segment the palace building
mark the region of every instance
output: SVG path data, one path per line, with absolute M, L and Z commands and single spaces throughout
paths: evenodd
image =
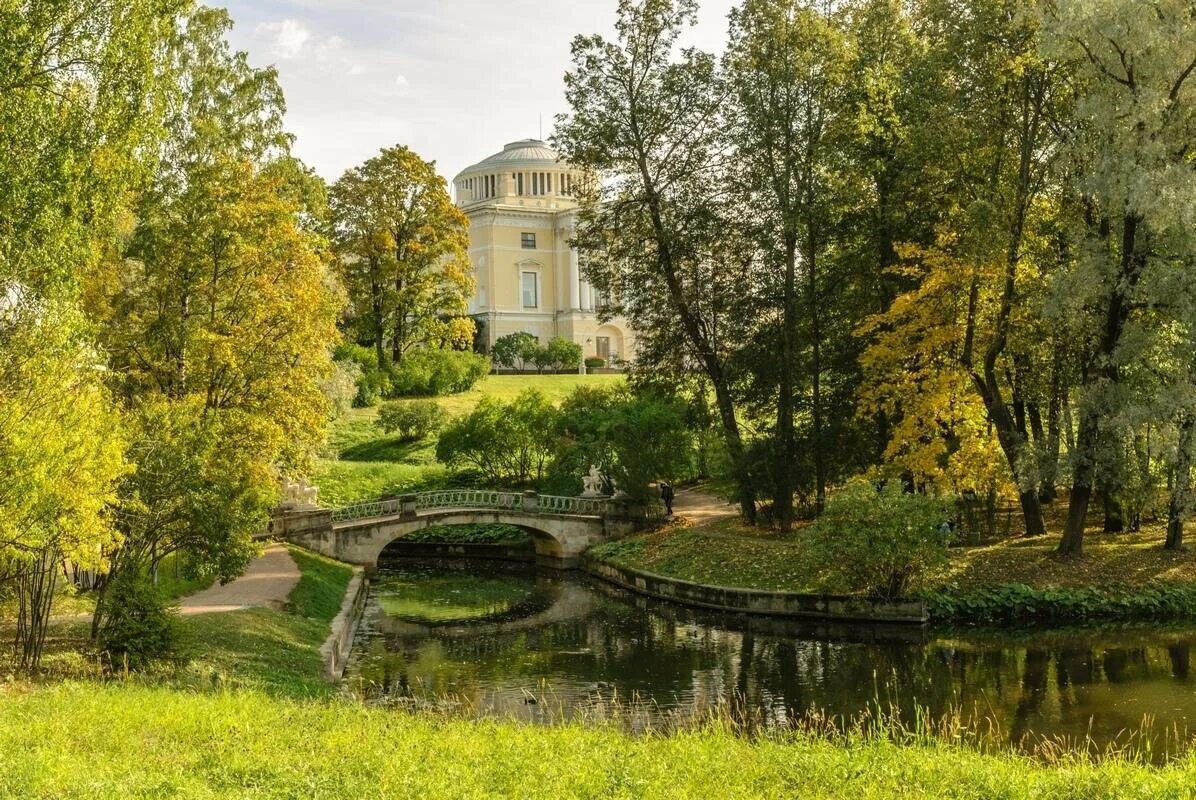
M 470 223 L 470 255 L 477 286 L 469 311 L 479 326 L 479 345 L 488 352 L 495 339 L 520 330 L 534 335 L 543 343 L 558 335 L 581 345 L 583 357 L 601 357 L 609 363 L 631 359 L 635 336 L 620 317 L 601 324 L 595 311 L 604 301 L 580 273 L 577 254 L 568 244 L 575 224 L 577 202 L 571 193 L 580 180 L 580 173 L 561 161 L 557 153 L 541 140 L 529 139 L 507 144 L 502 150 L 463 170 L 454 180 L 455 197 Z

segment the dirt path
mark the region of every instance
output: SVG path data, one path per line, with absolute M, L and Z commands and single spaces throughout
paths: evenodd
M 718 520 L 736 516 L 738 512 L 738 507 L 710 494 L 704 493 L 697 489 L 689 488 L 676 491 L 673 506 L 675 514 L 684 518 L 693 526 L 698 526 Z
M 183 615 L 234 611 L 252 607 L 264 607 L 281 608 L 286 602 L 290 593 L 300 579 L 300 572 L 295 562 L 283 545 L 271 545 L 256 559 L 252 562 L 244 574 L 223 586 L 217 584 L 181 599 L 180 610 Z

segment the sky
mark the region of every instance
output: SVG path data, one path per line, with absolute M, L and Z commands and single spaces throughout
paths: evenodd
M 253 66 L 276 65 L 287 100 L 287 129 L 296 136 L 293 153 L 330 182 L 387 146 L 403 144 L 435 163 L 446 179 L 518 139 L 549 137 L 555 115 L 566 110 L 562 77 L 570 65 L 569 44 L 578 33 L 613 33 L 616 0 L 226 0 L 236 25 L 229 38 L 234 48 L 246 51 Z M 684 43 L 719 52 L 732 0 L 704 0 L 698 25 L 686 34 Z

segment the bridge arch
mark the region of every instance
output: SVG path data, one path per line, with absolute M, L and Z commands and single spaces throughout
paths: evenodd
M 339 560 L 374 568 L 383 547 L 413 532 L 434 526 L 502 523 L 518 527 L 530 533 L 539 563 L 560 568 L 575 567 L 585 549 L 602 541 L 631 531 L 635 527 L 630 515 L 617 510 L 609 499 L 545 496 L 530 492 L 516 493 L 485 490 L 443 490 L 331 510 L 311 509 L 284 514 L 273 522 L 273 533 Z

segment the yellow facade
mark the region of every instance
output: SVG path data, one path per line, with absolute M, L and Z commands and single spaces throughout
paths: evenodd
M 559 159 L 557 153 L 540 140 L 524 140 L 506 145 L 502 151 L 462 171 L 454 180 L 456 200 L 470 221 L 470 256 L 478 286 L 469 308 L 480 328 L 480 341 L 487 351 L 500 336 L 524 330 L 544 342 L 558 335 L 581 344 L 584 357 L 601 356 L 609 362 L 630 360 L 634 351 L 634 335 L 620 317 L 600 324 L 596 311 L 603 301 L 580 273 L 576 252 L 568 245 L 575 222 L 577 204 L 571 193 L 581 175 Z

